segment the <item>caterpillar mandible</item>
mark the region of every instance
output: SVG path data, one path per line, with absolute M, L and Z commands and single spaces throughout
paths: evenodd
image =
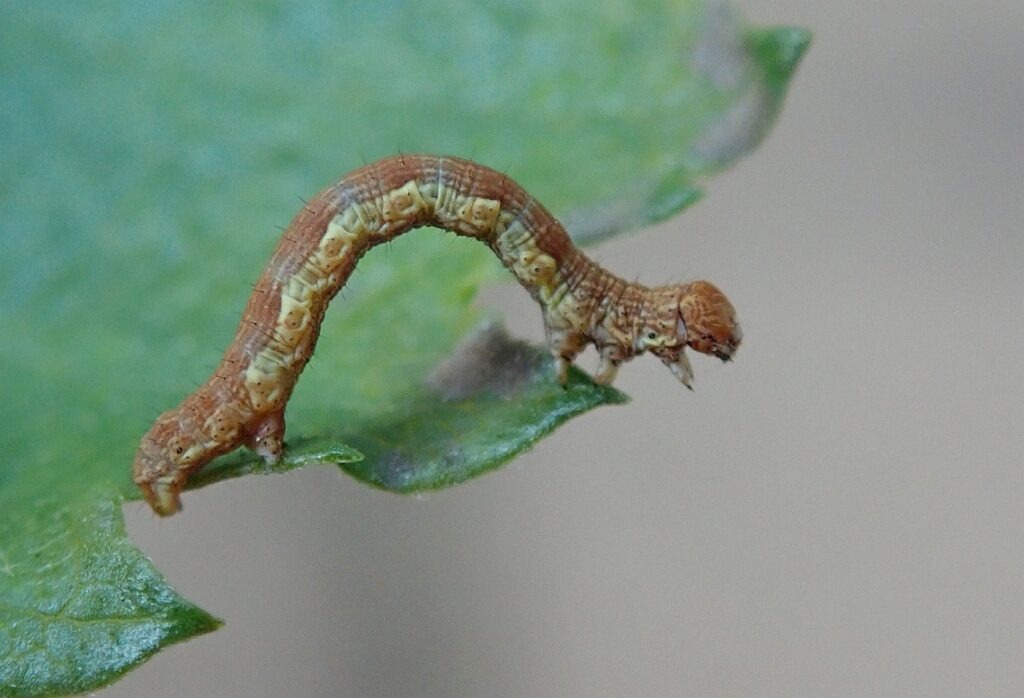
M 733 306 L 718 288 L 706 281 L 650 288 L 622 280 L 593 262 L 575 247 L 565 229 L 545 208 L 505 175 L 465 159 L 424 155 L 392 156 L 356 170 L 309 201 L 290 223 L 250 296 L 237 333 L 212 377 L 174 409 L 161 414 L 142 439 L 133 463 L 134 479 L 155 513 L 166 516 L 181 509 L 180 493 L 189 477 L 216 457 L 246 445 L 270 464 L 280 459 L 283 447 L 285 405 L 314 349 L 327 306 L 349 278 L 360 258 L 371 248 L 421 226 L 435 226 L 485 243 L 542 307 L 547 344 L 554 359 L 556 380 L 565 385 L 570 365 L 587 344 L 594 344 L 600 356 L 594 382 L 611 384 L 621 363 L 647 351 L 660 358 L 683 384 L 690 388 L 693 375 L 685 347 L 729 361 L 743 339 Z

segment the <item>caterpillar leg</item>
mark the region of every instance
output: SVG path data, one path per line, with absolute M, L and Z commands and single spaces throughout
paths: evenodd
M 597 371 L 594 377 L 594 382 L 601 385 L 611 385 L 615 378 L 619 368 L 625 359 L 622 354 L 621 349 L 616 345 L 606 345 L 599 348 L 600 357 Z
M 555 362 L 555 368 L 556 378 L 559 384 L 564 387 L 567 385 L 569 369 L 576 357 L 582 352 L 586 345 L 586 337 L 581 333 L 570 330 L 559 330 L 553 329 L 547 326 L 547 341 Z
M 250 435 L 246 442 L 246 446 L 255 452 L 269 465 L 273 465 L 280 461 L 283 450 L 283 442 L 285 427 L 284 412 L 282 410 L 265 415 L 250 431 Z

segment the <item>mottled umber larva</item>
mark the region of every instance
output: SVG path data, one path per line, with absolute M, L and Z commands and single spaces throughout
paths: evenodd
M 305 204 L 285 232 L 250 297 L 236 335 L 214 375 L 178 407 L 161 415 L 140 443 L 134 463 L 134 478 L 149 504 L 161 516 L 180 510 L 180 493 L 188 477 L 216 457 L 246 445 L 271 464 L 282 456 L 285 405 L 315 346 L 326 308 L 367 250 L 415 228 L 430 225 L 479 240 L 488 246 L 542 307 L 548 345 L 554 358 L 556 379 L 564 385 L 570 364 L 589 342 L 595 345 L 601 357 L 594 381 L 610 384 L 620 364 L 648 350 L 662 360 L 688 388 L 693 375 L 684 347 L 729 360 L 743 338 L 732 305 L 714 285 L 705 281 L 651 288 L 619 279 L 590 260 L 574 246 L 564 228 L 549 212 L 506 176 L 471 161 L 450 157 L 404 155 L 385 159 L 352 172 Z

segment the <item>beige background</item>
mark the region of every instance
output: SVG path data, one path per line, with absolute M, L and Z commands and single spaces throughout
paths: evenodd
M 103 695 L 603 696 L 1024 696 L 1024 243 L 1024 3 L 1020 2 L 740 0 L 737 4 L 752 22 L 811 26 L 817 35 L 775 132 L 756 154 L 708 184 L 708 196 L 686 215 L 641 237 L 616 241 L 595 251 L 612 270 L 654 282 L 701 275 L 719 282 L 739 307 L 747 339 L 734 366 L 697 359 L 697 393 L 683 391 L 655 360 L 626 366 L 619 383 L 635 401 L 578 419 L 500 472 L 450 491 L 413 499 L 381 494 L 323 467 L 272 478 L 247 478 L 188 495 L 187 514 L 159 522 L 137 503 L 126 507 L 130 532 L 182 593 L 228 621 L 221 631 L 162 652 Z M 519 288 L 509 286 L 487 293 L 484 301 L 508 311 L 515 332 L 539 339 L 537 311 Z

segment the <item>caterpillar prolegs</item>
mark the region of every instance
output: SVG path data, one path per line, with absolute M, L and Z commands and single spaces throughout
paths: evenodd
M 611 384 L 621 363 L 647 351 L 660 358 L 683 384 L 690 388 L 693 375 L 685 347 L 729 361 L 743 337 L 732 306 L 722 292 L 706 280 L 652 288 L 622 280 L 593 262 L 575 247 L 562 225 L 541 205 L 505 175 L 470 161 L 451 157 L 401 155 L 384 159 L 352 172 L 308 202 L 288 226 L 249 299 L 235 338 L 212 377 L 177 407 L 161 415 L 141 441 L 134 462 L 134 478 L 151 507 L 162 516 L 180 510 L 180 493 L 190 475 L 218 456 L 247 445 L 269 463 L 277 462 L 283 450 L 284 410 L 296 382 L 313 352 L 327 305 L 346 282 L 363 253 L 416 227 L 433 226 L 481 241 L 493 251 L 542 308 L 548 346 L 554 358 L 556 380 L 564 385 L 572 362 L 588 343 L 596 346 L 600 359 L 594 381 Z

